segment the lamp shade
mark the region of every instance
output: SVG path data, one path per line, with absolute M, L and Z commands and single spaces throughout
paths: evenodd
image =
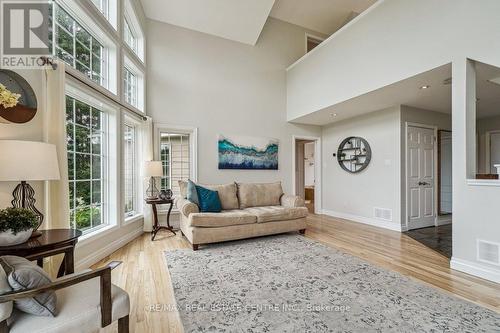
M 163 172 L 162 163 L 161 161 L 148 161 L 144 163 L 144 177 L 161 177 L 163 176 Z
M 60 175 L 56 150 L 56 145 L 41 142 L 10 140 L 0 140 L 0 181 L 35 181 L 56 180 L 60 180 Z

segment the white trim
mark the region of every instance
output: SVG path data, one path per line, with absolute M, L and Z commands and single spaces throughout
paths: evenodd
M 459 258 L 452 257 L 450 263 L 450 268 L 455 270 L 469 274 L 478 277 L 491 281 L 498 283 L 500 283 L 500 270 L 485 266 L 475 262 L 462 259 L 457 259 Z
M 153 157 L 155 160 L 159 160 L 159 131 L 169 131 L 178 132 L 190 135 L 191 139 L 190 146 L 190 158 L 192 162 L 190 172 L 190 179 L 197 183 L 198 179 L 198 166 L 197 162 L 198 158 L 198 128 L 189 126 L 167 124 L 163 123 L 154 124 L 154 152 Z
M 321 42 L 315 47 L 317 47 L 327 38 L 321 37 L 320 37 L 316 35 L 306 32 L 305 35 L 305 54 L 309 53 L 308 52 L 308 40 L 309 38 L 314 39 Z
M 322 47 L 330 43 L 330 41 L 335 39 L 339 35 L 343 33 L 349 27 L 357 22 L 372 11 L 382 3 L 386 0 L 379 0 L 374 4 L 357 16 L 327 38 L 326 38 L 324 42 L 319 45 L 312 51 L 306 54 L 302 57 L 286 68 L 286 72 L 290 70 L 298 64 L 305 60 L 309 55 L 313 54 L 313 52 Z
M 436 226 L 440 226 L 445 225 L 452 224 L 452 214 L 449 214 L 445 215 L 439 215 L 436 221 Z
M 314 209 L 316 214 L 320 214 L 322 211 L 322 154 L 321 137 L 312 136 L 296 135 L 292 135 L 292 194 L 296 194 L 296 179 L 295 175 L 296 171 L 296 165 L 295 160 L 296 152 L 295 152 L 297 140 L 309 140 L 315 142 L 315 154 L 314 158 L 315 166 L 315 176 L 314 199 Z
M 353 214 L 337 212 L 328 210 L 322 210 L 323 214 L 336 218 L 344 219 L 350 221 L 369 225 L 377 227 L 391 230 L 401 232 L 402 230 L 400 223 L 389 222 L 382 220 L 360 216 L 354 215 Z
M 487 168 L 484 173 L 490 174 L 491 172 L 491 135 L 494 134 L 499 134 L 500 132 L 499 130 L 495 130 L 491 131 L 487 131 L 485 134 L 485 146 L 486 144 L 485 151 L 485 167 Z
M 90 255 L 86 257 L 80 259 L 76 262 L 75 269 L 77 272 L 88 268 L 114 252 L 124 246 L 131 241 L 143 234 L 143 227 L 142 224 L 139 228 L 127 234 L 121 238 L 113 241 L 106 246 L 97 250 Z M 82 246 L 89 244 L 78 242 L 77 245 L 77 249 Z
M 408 127 L 415 127 L 427 129 L 432 129 L 434 132 L 434 225 L 438 227 L 438 214 L 437 210 L 438 202 L 438 169 L 438 151 L 437 147 L 438 127 L 433 125 L 429 125 L 420 123 L 410 122 L 405 122 L 405 161 L 404 159 L 405 167 L 405 194 L 405 213 L 404 224 L 401 229 L 410 230 L 409 225 L 409 215 L 408 180 Z
M 468 186 L 487 186 L 500 187 L 500 180 L 479 179 L 478 179 L 467 179 L 466 182 Z

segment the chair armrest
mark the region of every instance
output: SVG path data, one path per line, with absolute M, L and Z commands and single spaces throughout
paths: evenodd
M 176 206 L 178 209 L 184 216 L 188 217 L 192 213 L 199 213 L 199 207 L 195 204 L 188 200 L 181 197 L 176 198 Z
M 30 298 L 45 292 L 54 291 L 72 286 L 85 281 L 98 277 L 100 278 L 100 298 L 102 327 L 108 326 L 111 322 L 112 305 L 111 294 L 111 271 L 123 262 L 117 261 L 113 261 L 107 265 L 98 269 L 75 274 L 68 277 L 63 277 L 56 280 L 49 284 L 37 288 L 20 291 L 16 291 L 5 293 L 0 296 L 0 303 L 3 303 L 24 298 Z
M 283 207 L 291 207 L 289 208 L 298 207 L 305 207 L 305 204 L 304 199 L 298 196 L 284 194 L 281 198 L 280 200 Z

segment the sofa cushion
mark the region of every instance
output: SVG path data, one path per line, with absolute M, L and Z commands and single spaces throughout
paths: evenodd
M 13 290 L 18 291 L 37 288 L 52 283 L 51 279 L 44 270 L 28 260 L 24 258 L 15 256 L 4 256 L 0 258 L 0 262 L 8 278 L 9 284 Z M 55 292 L 50 291 L 31 297 L 21 299 L 14 301 L 14 306 L 21 311 L 34 315 L 41 316 L 55 317 L 56 313 L 57 298 Z
M 237 194 L 237 187 L 235 183 L 229 183 L 231 184 L 215 185 L 206 185 L 202 184 L 203 187 L 213 190 L 218 192 L 222 207 L 223 210 L 231 210 L 239 208 L 239 204 Z
M 9 322 L 10 333 L 23 333 L 32 332 L 55 333 L 90 332 L 101 332 L 100 287 L 100 278 L 94 278 L 57 291 L 57 295 L 59 306 L 59 314 L 55 317 L 44 317 L 34 316 L 15 310 Z M 112 310 L 112 322 L 126 316 L 130 313 L 130 301 L 127 292 L 112 284 L 111 288 Z
M 223 210 L 230 210 L 239 208 L 239 203 L 237 193 L 237 187 L 235 183 L 231 183 L 229 184 L 216 185 L 206 184 L 196 184 L 211 190 L 217 191 L 218 192 L 222 207 Z M 180 188 L 181 195 L 183 198 L 187 198 L 187 181 L 181 180 L 178 181 Z
M 216 213 L 221 212 L 222 208 L 218 193 L 217 191 L 212 190 L 196 185 L 196 189 L 198 197 L 199 203 L 199 207 L 201 212 L 212 212 Z
M 187 188 L 188 182 L 184 180 L 178 180 L 178 183 L 181 197 L 185 199 L 187 199 Z
M 273 183 L 237 183 L 238 191 L 239 205 L 240 209 L 251 207 L 268 206 L 276 206 L 280 205 L 280 199 L 283 193 L 281 182 L 277 182 Z
M 308 209 L 304 207 L 294 207 L 272 206 L 266 206 L 262 207 L 252 207 L 244 209 L 244 211 L 257 217 L 257 222 L 262 223 L 275 221 L 290 220 L 302 218 L 306 217 L 308 214 Z
M 189 224 L 194 227 L 221 227 L 237 225 L 250 224 L 257 222 L 257 217 L 247 212 L 240 210 L 227 210 L 220 213 L 192 213 L 189 218 Z

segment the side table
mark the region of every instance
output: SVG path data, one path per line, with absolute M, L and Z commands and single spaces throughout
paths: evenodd
M 64 258 L 58 271 L 57 277 L 74 273 L 74 250 L 79 238 L 82 234 L 81 230 L 73 229 L 53 229 L 49 230 L 41 230 L 41 236 L 29 239 L 27 242 L 21 244 L 10 246 L 0 247 L 0 256 L 7 255 L 11 255 L 23 257 L 29 260 L 36 260 L 39 267 L 43 267 L 43 259 L 52 256 L 59 254 L 64 254 Z
M 175 231 L 173 229 L 170 225 L 170 216 L 173 206 L 174 199 L 161 199 L 157 198 L 159 199 L 145 199 L 146 203 L 151 205 L 152 206 L 153 214 L 153 223 L 154 221 L 151 240 L 153 241 L 156 236 L 157 232 L 162 229 L 168 230 L 169 231 L 176 235 Z M 160 225 L 158 219 L 158 214 L 156 205 L 160 205 L 161 204 L 168 204 L 170 205 L 168 210 L 167 217 L 167 225 L 165 226 Z

